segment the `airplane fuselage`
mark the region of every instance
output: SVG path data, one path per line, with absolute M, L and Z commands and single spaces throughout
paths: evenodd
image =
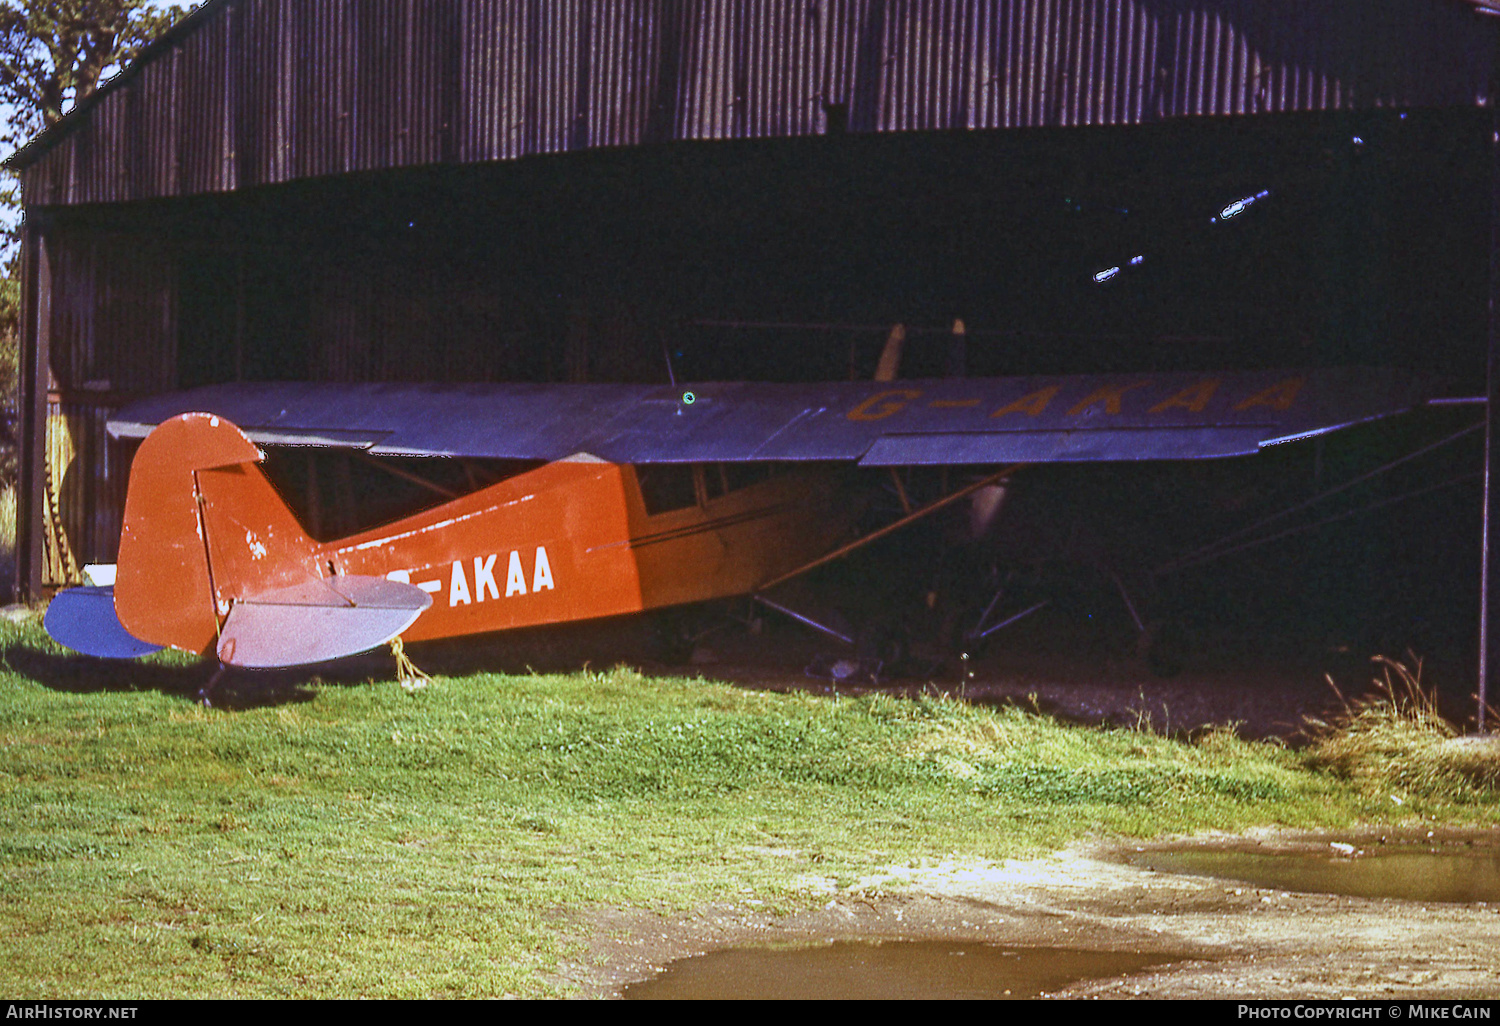
M 757 480 L 745 480 L 743 467 L 730 472 L 718 464 L 633 467 L 582 458 L 549 463 L 418 515 L 318 547 L 319 570 L 330 574 L 386 577 L 416 586 L 432 596 L 433 604 L 404 635 L 412 641 L 609 616 L 747 593 L 763 582 L 829 550 L 845 531 L 849 519 L 838 509 L 836 476 L 823 468 L 794 468 L 773 476 L 760 467 Z

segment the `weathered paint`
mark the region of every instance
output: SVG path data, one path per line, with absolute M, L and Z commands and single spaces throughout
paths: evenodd
M 674 141 L 1075 125 L 1135 124 L 1189 116 L 1488 104 L 1493 53 L 1483 19 L 1461 0 L 1214 0 L 826 0 L 756 3 L 732 0 L 211 0 L 71 116 L 19 154 L 32 255 L 26 259 L 28 406 L 24 408 L 20 569 L 28 590 L 65 575 L 44 565 L 41 467 L 49 389 L 79 452 L 61 516 L 80 560 L 114 559 L 128 450 L 111 449 L 98 424 L 127 398 L 177 388 L 185 293 L 180 278 L 200 254 L 150 233 L 115 234 L 103 225 L 123 201 L 208 195 L 361 171 L 510 161 L 529 156 Z M 388 267 L 330 272 L 308 332 L 319 340 L 307 376 L 343 381 L 433 376 L 423 338 L 404 345 L 403 325 L 422 317 L 388 299 L 413 271 L 399 256 Z M 469 345 L 454 347 L 441 377 L 508 377 L 472 355 L 488 335 L 475 331 Z M 272 267 L 283 255 L 257 254 L 236 238 L 214 238 L 215 253 L 237 253 L 241 270 Z M 89 221 L 49 222 L 49 208 L 86 204 Z
M 200 653 L 213 651 L 225 609 L 216 610 L 216 593 L 208 559 L 209 547 L 199 506 L 199 471 L 254 462 L 262 457 L 258 449 L 228 422 L 207 414 L 192 414 L 167 421 L 142 444 L 133 464 L 125 508 L 114 602 L 121 625 L 133 636 L 148 643 Z M 263 508 L 241 510 L 239 515 L 261 516 Z
M 433 605 L 405 635 L 412 641 L 627 613 L 644 608 L 639 577 L 629 548 L 610 548 L 610 543 L 628 539 L 625 472 L 610 463 L 552 463 L 394 524 L 321 546 L 315 554 L 324 572 L 386 577 L 415 585 L 433 596 Z

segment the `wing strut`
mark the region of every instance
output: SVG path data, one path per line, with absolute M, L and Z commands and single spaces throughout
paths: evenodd
M 797 568 L 776 577 L 759 586 L 753 596 L 758 599 L 761 593 L 866 546 L 981 489 L 1001 482 L 1026 465 L 1017 463 L 928 504 L 883 527 Z
M 1486 422 L 1480 421 L 1443 438 L 1324 491 L 1171 560 L 1152 571 L 1154 576 L 1164 576 L 1251 547 L 1339 519 L 1342 515 L 1299 528 L 1248 541 L 1242 541 L 1265 527 L 1425 455 L 1455 442 L 1483 428 Z M 1427 493 L 1428 488 L 1402 496 L 1409 497 Z M 1372 509 L 1389 503 L 1378 503 L 1365 508 Z M 1444 484 L 1451 484 L 1468 479 L 1467 476 Z

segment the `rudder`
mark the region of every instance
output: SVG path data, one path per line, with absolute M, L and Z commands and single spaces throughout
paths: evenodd
M 264 455 L 233 423 L 209 414 L 189 413 L 164 421 L 142 442 L 131 468 L 118 561 L 115 607 L 123 628 L 142 641 L 203 654 L 215 651 L 221 623 L 235 599 L 321 576 L 314 560 L 314 544 L 255 464 Z

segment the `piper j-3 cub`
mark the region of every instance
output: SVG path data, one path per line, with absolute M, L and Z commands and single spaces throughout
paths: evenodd
M 759 596 L 790 577 L 1008 477 L 1019 465 L 1055 462 L 1201 459 L 1236 456 L 1402 412 L 1422 400 L 1410 379 L 1368 370 L 878 381 L 801 384 L 713 383 L 691 386 L 497 384 L 468 386 L 274 384 L 213 386 L 136 403 L 109 422 L 114 437 L 142 439 L 131 468 L 113 588 L 74 588 L 56 595 L 45 619 L 50 634 L 68 648 L 100 657 L 134 657 L 167 647 L 216 658 L 223 666 L 272 668 L 332 660 L 394 641 L 443 638 L 617 615 L 737 595 Z M 419 456 L 532 461 L 530 468 L 408 518 L 333 541 L 314 541 L 261 471 L 262 446 L 331 446 L 378 456 Z M 852 514 L 839 488 L 838 463 L 869 469 L 945 465 L 984 469 L 967 483 L 851 543 Z

